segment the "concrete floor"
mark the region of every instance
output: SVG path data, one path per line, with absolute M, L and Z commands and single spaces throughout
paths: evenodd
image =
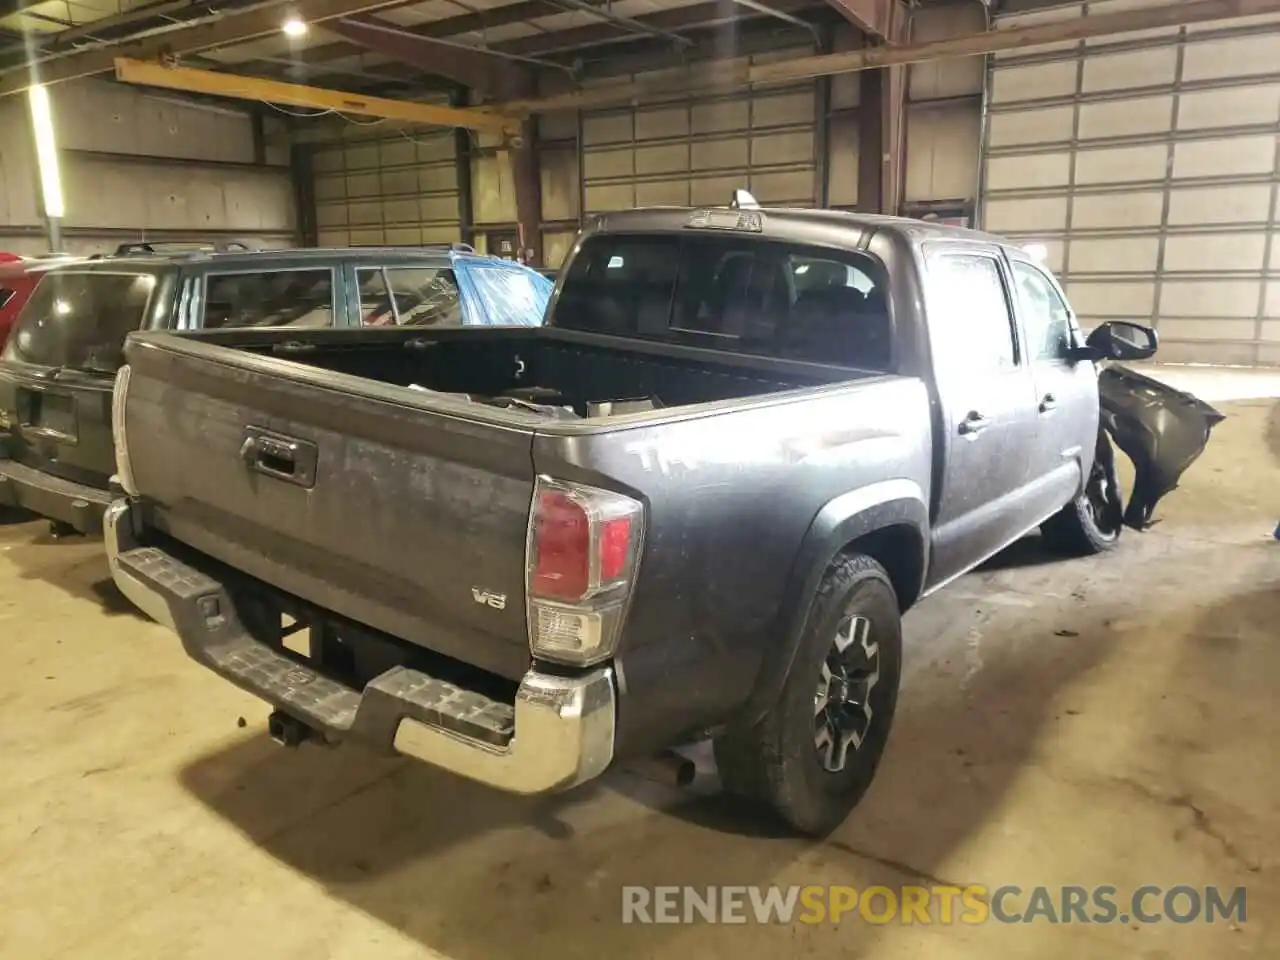
M 696 957 L 1039 958 L 1280 956 L 1280 751 L 1280 644 L 1280 544 L 1271 539 L 1280 511 L 1280 381 L 1183 370 L 1174 379 L 1220 401 L 1235 394 L 1261 398 L 1230 404 L 1206 454 L 1162 507 L 1163 522 L 1099 561 L 1052 562 L 1028 540 L 910 614 L 907 677 L 886 761 L 866 800 L 838 833 L 823 845 L 769 836 L 700 795 L 679 794 L 624 773 L 552 802 L 521 802 L 416 766 L 346 752 L 281 751 L 265 739 L 263 706 L 186 661 L 172 635 L 133 616 L 110 588 L 97 543 L 48 541 L 40 524 L 0 527 L 0 751 L 8 779 L 0 797 L 0 957 L 307 958 Z M 1125 892 L 1143 883 L 1248 886 L 1248 920 L 1243 925 L 870 926 L 855 920 L 836 927 L 622 926 L 619 887 L 624 884 L 900 884 L 943 881 L 995 885 L 1113 884 Z

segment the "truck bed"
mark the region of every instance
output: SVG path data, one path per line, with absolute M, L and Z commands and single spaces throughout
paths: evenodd
M 545 406 L 565 406 L 581 417 L 599 413 L 593 405 L 608 401 L 648 399 L 665 408 L 760 395 L 860 378 L 857 372 L 695 349 L 643 344 L 633 340 L 610 343 L 608 338 L 546 328 L 531 330 L 444 330 L 427 333 L 404 329 L 395 330 L 290 332 L 266 331 L 222 331 L 201 336 L 202 340 L 393 386 L 410 387 L 486 400 L 516 392 Z
M 788 414 L 762 396 L 861 376 L 856 372 L 763 362 L 695 351 L 611 348 L 595 338 L 562 332 L 511 329 L 438 331 L 228 331 L 181 338 L 166 334 L 132 334 L 125 352 L 130 367 L 124 423 L 130 470 L 146 501 L 148 527 L 177 548 L 190 548 L 261 583 L 347 620 L 507 679 L 518 679 L 530 664 L 525 613 L 525 547 L 535 475 L 546 472 L 636 490 L 636 470 L 661 472 L 713 450 L 705 440 L 686 440 L 724 417 L 738 425 L 735 438 L 783 438 Z M 659 409 L 613 417 L 586 416 L 596 402 L 648 397 Z M 507 409 L 492 399 L 534 386 L 557 395 Z M 604 458 L 588 469 L 576 463 L 586 444 Z M 475 595 L 502 595 L 502 610 L 479 604 Z M 753 396 L 766 403 L 753 416 Z

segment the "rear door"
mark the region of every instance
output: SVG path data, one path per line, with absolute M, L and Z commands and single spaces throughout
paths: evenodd
M 926 301 L 931 352 L 940 403 L 943 467 L 933 535 L 931 586 L 947 581 L 1003 547 L 1037 522 L 1031 455 L 1035 447 L 1036 418 L 1034 381 L 1015 324 L 1009 277 L 1001 251 L 985 244 L 928 244 L 924 252 Z
M 1098 388 L 1096 371 L 1092 362 L 1071 360 L 1071 352 L 1079 330 L 1064 296 L 1050 275 L 1036 264 L 1015 256 L 1010 259 L 1021 323 L 1036 390 L 1037 401 L 1036 470 L 1040 477 L 1040 488 L 1045 500 L 1042 508 L 1048 512 L 1079 494 L 1093 458 L 1098 426 Z

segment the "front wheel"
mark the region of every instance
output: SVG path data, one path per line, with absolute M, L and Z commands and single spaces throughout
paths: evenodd
M 1055 552 L 1071 556 L 1091 556 L 1111 550 L 1118 542 L 1123 525 L 1123 503 L 1115 465 L 1114 451 L 1105 433 L 1099 430 L 1093 466 L 1084 492 L 1041 525 L 1041 535 L 1046 545 Z
M 724 734 L 713 745 L 722 781 L 727 790 L 770 805 L 795 831 L 821 837 L 840 825 L 868 789 L 886 745 L 895 710 L 901 672 L 901 619 L 896 595 L 884 568 L 869 556 L 853 555 L 839 558 L 827 572 L 815 598 L 794 662 L 775 706 L 755 728 Z

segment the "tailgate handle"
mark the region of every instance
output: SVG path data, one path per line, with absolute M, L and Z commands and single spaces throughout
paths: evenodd
M 318 455 L 315 443 L 271 433 L 255 427 L 248 427 L 241 449 L 241 456 L 250 469 L 268 476 L 308 488 L 314 487 Z

